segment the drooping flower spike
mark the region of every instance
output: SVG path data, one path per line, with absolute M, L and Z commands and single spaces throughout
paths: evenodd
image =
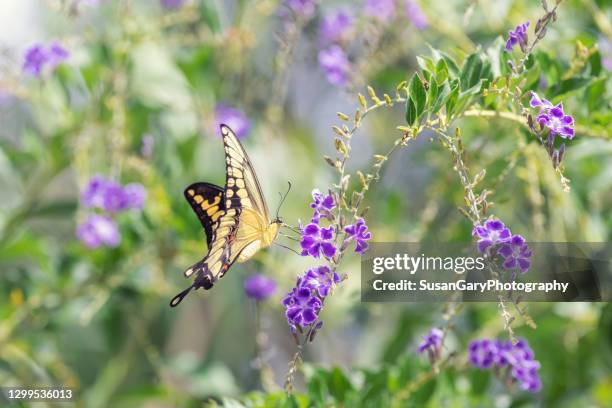
M 530 24 L 528 21 L 524 23 L 516 26 L 515 30 L 510 30 L 508 34 L 508 39 L 505 47 L 508 52 L 512 51 L 515 45 L 518 44 L 522 51 L 525 53 L 528 42 L 527 28 L 528 28 Z

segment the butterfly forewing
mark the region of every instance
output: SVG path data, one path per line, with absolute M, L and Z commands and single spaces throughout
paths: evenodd
M 205 231 L 207 244 L 209 248 L 213 237 L 213 227 L 216 222 L 225 211 L 225 204 L 223 199 L 224 193 L 224 189 L 213 184 L 202 182 L 198 182 L 187 187 L 184 192 L 185 197 L 198 217 Z

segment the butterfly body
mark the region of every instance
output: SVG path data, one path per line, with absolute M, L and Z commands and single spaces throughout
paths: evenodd
M 191 290 L 200 288 L 209 289 L 227 272 L 234 262 L 245 262 L 261 249 L 271 246 L 278 235 L 280 220 L 271 220 L 263 194 L 253 167 L 244 149 L 233 132 L 227 126 L 221 125 L 225 153 L 226 169 L 226 181 L 225 188 L 204 182 L 194 183 L 186 188 L 184 195 L 201 222 L 206 234 L 208 251 L 204 258 L 185 271 L 184 276 L 189 277 L 196 275 L 193 284 L 173 298 L 169 304 L 176 307 Z

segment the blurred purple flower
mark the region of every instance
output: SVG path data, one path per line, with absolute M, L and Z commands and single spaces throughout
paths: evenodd
M 118 183 L 99 175 L 92 177 L 82 193 L 81 199 L 85 207 L 90 208 L 100 208 L 106 211 L 114 213 L 130 209 L 142 209 L 146 198 L 146 190 L 140 183 L 133 183 L 129 184 L 124 187 Z
M 322 19 L 319 31 L 319 38 L 321 46 L 325 46 L 331 43 L 346 41 L 353 28 L 354 22 L 354 17 L 350 10 L 346 9 L 338 9 L 325 15 Z
M 333 45 L 328 48 L 319 52 L 318 57 L 319 64 L 325 74 L 327 79 L 332 85 L 341 86 L 346 85 L 349 79 L 350 70 L 351 66 L 347 56 L 343 49 L 337 45 Z
M 363 11 L 366 16 L 372 17 L 379 20 L 384 23 L 388 23 L 395 17 L 395 13 L 396 9 L 395 0 L 365 0 L 364 7 Z
M 56 42 L 51 44 L 49 48 L 47 57 L 49 66 L 51 70 L 55 69 L 55 68 L 66 60 L 67 60 L 70 54 L 67 50 L 57 43 Z
M 312 194 L 313 201 L 309 206 L 314 209 L 313 216 L 311 222 L 318 224 L 321 217 L 326 218 L 331 220 L 332 216 L 331 211 L 335 206 L 334 197 L 330 194 L 325 195 L 317 189 L 313 189 Z
M 523 237 L 519 235 L 514 235 L 509 241 L 501 246 L 499 253 L 505 260 L 503 266 L 507 269 L 512 270 L 517 268 L 521 269 L 521 273 L 526 273 L 529 269 L 531 261 L 530 260 L 532 253 Z
M 273 295 L 276 290 L 277 285 L 274 280 L 265 276 L 261 274 L 256 274 L 251 276 L 250 276 L 245 280 L 244 285 L 245 292 L 247 296 L 258 301 L 262 301 L 268 298 Z
M 483 253 L 490 247 L 494 245 L 508 241 L 511 237 L 511 233 L 509 229 L 505 227 L 503 221 L 492 219 L 485 222 L 484 226 L 479 225 L 474 227 L 472 233 L 473 236 L 478 238 L 478 248 L 481 253 Z
M 123 192 L 125 196 L 127 204 L 127 208 L 133 209 L 137 209 L 141 210 L 144 206 L 147 196 L 147 192 L 143 185 L 139 183 L 129 183 L 123 187 Z
M 48 60 L 47 54 L 41 44 L 36 44 L 28 49 L 25 54 L 25 61 L 23 67 L 24 72 L 34 76 L 40 76 L 44 65 Z
M 249 120 L 243 112 L 225 103 L 219 103 L 215 108 L 215 130 L 218 136 L 221 137 L 220 125 L 224 124 L 231 128 L 239 139 L 246 137 L 250 131 L 251 128 L 251 124 Z
M 85 221 L 78 225 L 76 232 L 77 237 L 83 244 L 92 249 L 102 246 L 115 247 L 119 245 L 121 238 L 118 227 L 114 220 L 110 217 L 96 214 L 89 214 Z
M 315 267 L 308 270 L 304 275 L 300 283 L 301 286 L 308 287 L 316 291 L 321 298 L 327 297 L 333 285 L 334 285 L 340 282 L 340 277 L 336 272 L 332 272 L 328 266 L 324 265 L 323 266 Z
M 302 250 L 302 256 L 307 256 L 309 255 L 315 258 L 319 258 L 322 253 L 327 258 L 333 257 L 336 253 L 336 248 L 332 242 L 333 236 L 333 226 L 326 228 L 322 228 L 318 225 L 314 223 L 310 223 L 303 229 L 301 242 L 300 242 Z
M 540 367 L 540 363 L 535 359 L 533 351 L 525 340 L 521 338 L 515 345 L 510 341 L 506 342 L 489 340 L 490 339 L 480 339 L 471 342 L 468 349 L 469 360 L 472 365 L 481 369 L 487 369 L 493 367 L 497 370 L 505 367 L 509 367 L 509 371 L 515 381 L 519 382 L 522 389 L 531 392 L 537 392 L 541 390 L 542 384 L 538 371 Z
M 313 16 L 315 12 L 315 8 L 316 2 L 315 0 L 285 0 L 284 3 L 294 14 L 303 18 L 309 18 Z
M 602 65 L 607 71 L 612 71 L 612 42 L 606 38 L 602 36 L 600 36 L 598 43 L 601 56 L 602 60 Z
M 512 51 L 513 47 L 518 43 L 522 51 L 525 53 L 528 41 L 527 29 L 530 25 L 529 21 L 519 25 L 513 30 L 510 30 L 508 34 L 508 39 L 505 47 L 508 52 Z
M 549 85 L 547 80 L 543 73 L 542 75 L 541 73 L 538 83 L 538 87 L 540 90 L 544 90 L 548 88 Z
M 282 303 L 285 308 L 285 313 L 288 323 L 293 329 L 297 326 L 306 326 L 313 323 L 317 320 L 319 312 L 322 306 L 322 302 L 318 296 L 316 291 L 309 287 L 301 285 L 301 278 L 298 278 L 296 286 L 290 293 L 286 295 L 282 302 Z
M 362 255 L 366 252 L 369 246 L 367 241 L 371 239 L 372 235 L 369 231 L 364 219 L 362 218 L 358 218 L 356 223 L 345 227 L 344 230 L 347 236 L 344 243 L 347 243 L 353 240 L 356 242 L 355 252 Z
M 443 331 L 437 328 L 432 328 L 427 335 L 423 336 L 423 341 L 419 344 L 418 349 L 418 353 L 423 353 L 427 351 L 430 355 L 430 357 L 434 358 L 439 356 L 443 335 Z
M 424 13 L 422 9 L 416 1 L 412 0 L 405 0 L 405 9 L 406 15 L 410 20 L 415 27 L 419 30 L 423 30 L 429 25 L 427 17 Z
M 160 0 L 161 6 L 166 9 L 168 10 L 172 10 L 177 9 L 183 6 L 185 2 L 185 0 Z
M 26 50 L 23 67 L 25 73 L 35 76 L 40 76 L 45 66 L 49 66 L 50 71 L 54 69 L 69 57 L 69 52 L 57 43 L 52 43 L 47 50 L 43 44 L 36 44 Z

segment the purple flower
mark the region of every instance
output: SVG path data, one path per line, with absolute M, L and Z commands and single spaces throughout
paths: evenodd
M 287 7 L 292 12 L 296 15 L 306 19 L 312 17 L 315 11 L 315 4 L 316 4 L 315 0 L 285 0 L 284 3 Z
M 88 184 L 84 190 L 81 198 L 84 206 L 88 208 L 100 208 L 106 211 L 114 213 L 130 209 L 142 209 L 146 196 L 146 190 L 140 183 L 133 183 L 123 186 L 116 182 L 107 179 L 98 175 L 91 178 Z
M 598 42 L 598 46 L 602 59 L 602 65 L 607 71 L 612 71 L 612 42 L 606 38 L 601 35 Z
M 531 90 L 531 95 L 530 106 L 534 108 L 539 108 L 540 112 L 545 111 L 547 111 L 553 107 L 552 103 L 546 99 L 545 98 L 541 98 L 538 94 L 532 91 Z
M 301 286 L 308 287 L 317 291 L 319 297 L 323 298 L 327 297 L 333 285 L 334 285 L 340 282 L 340 278 L 336 271 L 332 272 L 328 266 L 323 265 L 318 267 L 312 268 L 307 271 L 300 282 Z
M 48 65 L 50 70 L 54 69 L 68 58 L 69 54 L 67 50 L 62 47 L 57 43 L 52 43 L 47 50 L 42 44 L 35 44 L 26 51 L 24 59 L 23 70 L 28 74 L 35 76 L 40 76 L 45 66 Z
M 534 358 L 534 353 L 525 340 L 521 339 L 514 345 L 511 341 L 505 342 L 483 339 L 471 341 L 468 350 L 470 364 L 482 369 L 487 369 L 493 367 L 497 369 L 507 368 L 515 381 L 519 382 L 522 389 L 531 392 L 537 392 L 541 390 L 542 385 L 538 371 L 540 367 L 540 363 Z
M 142 138 L 141 144 L 140 151 L 141 156 L 147 159 L 152 157 L 153 153 L 154 141 L 155 143 L 153 136 L 149 134 L 145 134 Z
M 529 269 L 532 252 L 529 248 L 523 237 L 519 235 L 514 235 L 508 242 L 503 244 L 499 250 L 499 254 L 505 259 L 503 266 L 507 269 L 512 270 L 520 267 L 521 273 L 526 273 Z
M 375 18 L 384 23 L 387 23 L 394 19 L 396 9 L 395 0 L 366 0 L 365 2 L 363 11 L 365 15 Z
M 439 357 L 440 350 L 442 342 L 443 335 L 443 331 L 437 328 L 432 328 L 427 335 L 423 336 L 423 341 L 419 344 L 418 349 L 418 353 L 423 353 L 427 351 L 432 359 Z
M 183 6 L 185 2 L 185 0 L 160 0 L 161 6 L 166 9 L 168 10 L 172 10 L 177 9 Z
M 339 9 L 325 15 L 322 20 L 319 31 L 319 36 L 320 44 L 324 46 L 331 43 L 338 42 L 342 42 L 346 41 L 352 30 L 354 22 L 354 15 L 347 9 Z
M 542 126 L 547 126 L 550 130 L 551 137 L 558 135 L 563 138 L 572 139 L 574 136 L 574 127 L 573 129 L 574 122 L 573 117 L 564 113 L 562 103 L 559 104 L 551 108 L 547 111 L 541 111 L 536 120 Z
M 309 255 L 316 258 L 320 257 L 321 253 L 327 258 L 333 257 L 336 253 L 336 248 L 331 241 L 333 238 L 333 226 L 329 226 L 328 228 L 322 228 L 315 223 L 310 223 L 303 229 L 302 234 L 301 247 L 303 256 L 307 256 Z
M 494 341 L 487 339 L 480 340 L 475 340 L 471 342 L 468 348 L 468 358 L 471 364 L 479 368 L 484 369 L 490 368 L 494 363 L 498 357 L 498 347 Z
M 23 66 L 23 70 L 27 73 L 34 76 L 39 76 L 41 75 L 44 64 L 48 61 L 48 57 L 46 52 L 41 44 L 36 44 L 28 49 L 25 54 L 25 61 Z
M 251 128 L 251 124 L 249 120 L 243 112 L 231 106 L 224 103 L 220 103 L 215 108 L 215 130 L 218 136 L 221 137 L 220 125 L 224 124 L 231 128 L 239 139 L 246 137 Z
M 332 85 L 341 86 L 346 85 L 349 79 L 350 69 L 350 63 L 346 54 L 340 46 L 336 45 L 333 45 L 328 48 L 319 52 L 318 57 L 319 64 L 325 74 L 327 79 Z
M 256 274 L 249 277 L 245 280 L 244 285 L 245 292 L 247 296 L 258 301 L 262 301 L 268 298 L 273 295 L 276 290 L 277 285 L 275 281 L 272 279 L 260 274 Z
M 508 34 L 509 37 L 506 43 L 506 49 L 508 52 L 512 51 L 514 46 L 518 43 L 520 47 L 523 52 L 525 51 L 528 43 L 527 29 L 530 23 L 526 22 L 517 26 L 514 31 L 510 30 Z
M 285 314 L 288 322 L 292 328 L 298 326 L 306 326 L 312 324 L 317 320 L 319 312 L 322 306 L 322 302 L 318 296 L 316 291 L 309 287 L 301 285 L 301 278 L 298 279 L 296 286 L 290 293 L 286 295 L 282 302 L 285 308 Z
M 47 55 L 49 65 L 51 70 L 55 69 L 59 65 L 69 58 L 69 53 L 67 50 L 57 43 L 52 43 L 49 48 Z
M 147 192 L 143 185 L 139 183 L 131 183 L 123 186 L 123 192 L 125 196 L 127 204 L 127 208 L 134 209 L 143 209 L 145 201 L 147 196 Z
M 76 234 L 78 239 L 89 248 L 94 249 L 102 246 L 115 247 L 119 245 L 121 238 L 117 225 L 114 220 L 107 216 L 95 214 L 90 214 L 85 221 L 77 226 Z
M 417 2 L 413 0 L 405 0 L 405 9 L 406 15 L 410 20 L 415 27 L 419 30 L 423 30 L 429 25 L 428 20 L 426 16 L 421 8 Z
M 472 232 L 473 236 L 478 238 L 478 248 L 481 253 L 483 253 L 490 247 L 499 243 L 505 242 L 511 238 L 511 233 L 509 229 L 505 227 L 504 223 L 499 220 L 492 219 L 485 222 L 484 226 L 475 226 Z
M 355 252 L 363 255 L 367 250 L 369 246 L 367 241 L 371 239 L 372 235 L 369 231 L 364 219 L 362 218 L 358 218 L 356 223 L 345 227 L 344 230 L 347 236 L 344 242 L 346 243 L 353 240 L 356 242 Z
M 329 219 L 333 218 L 332 217 L 331 211 L 335 206 L 334 197 L 330 194 L 325 195 L 317 189 L 313 189 L 312 194 L 313 201 L 309 206 L 314 209 L 314 213 L 311 222 L 314 223 L 319 223 L 321 217 Z

